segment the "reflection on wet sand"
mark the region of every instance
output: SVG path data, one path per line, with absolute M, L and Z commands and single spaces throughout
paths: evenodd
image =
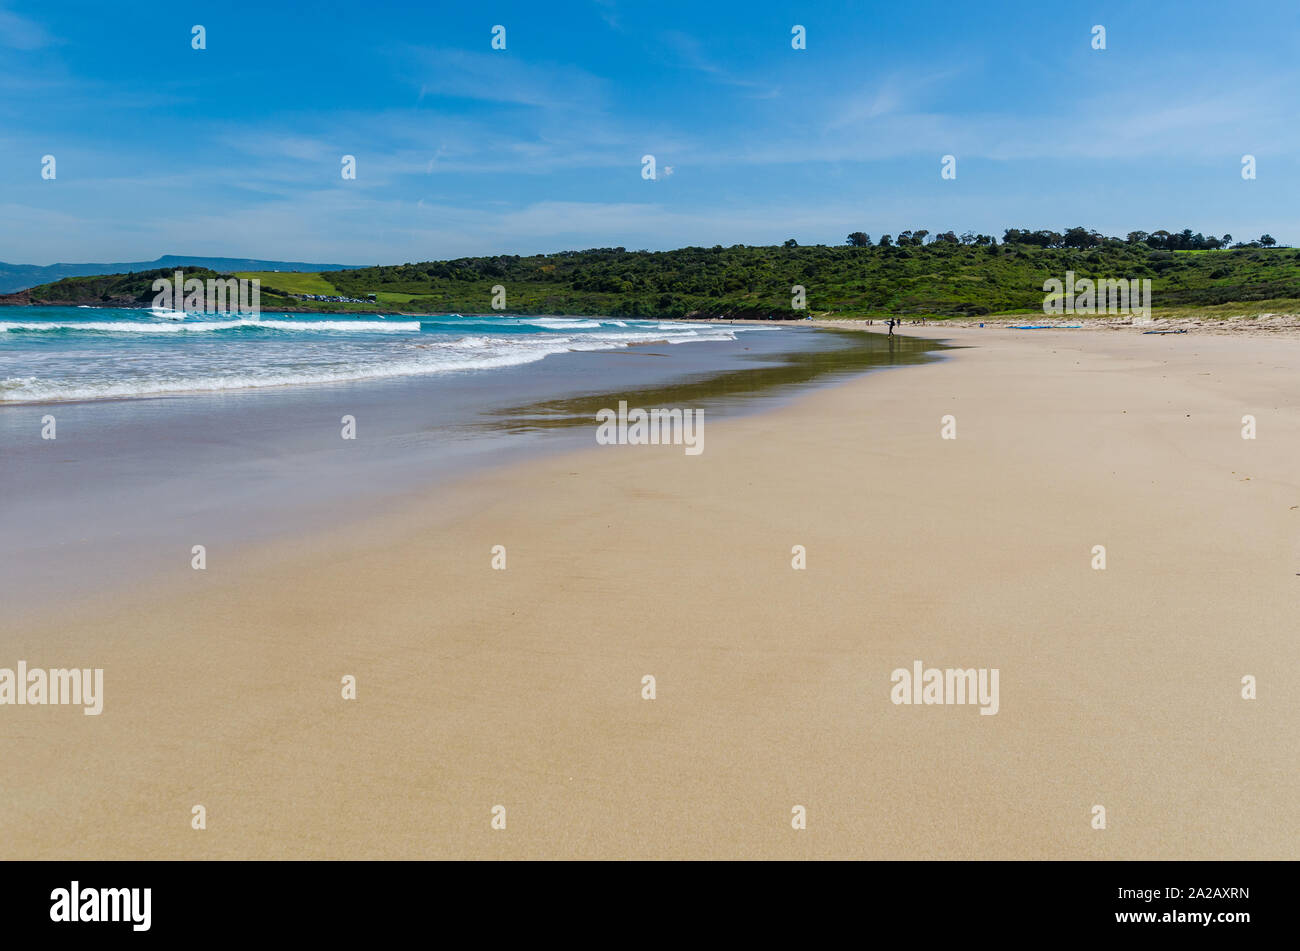
M 620 399 L 637 406 L 734 407 L 743 400 L 788 396 L 795 388 L 823 383 L 874 368 L 929 362 L 949 346 L 932 340 L 853 331 L 821 330 L 816 332 L 840 338 L 840 345 L 824 349 L 794 351 L 753 356 L 764 365 L 707 374 L 678 382 L 591 393 L 507 407 L 492 411 L 481 425 L 506 432 L 523 432 L 591 424 L 597 411 Z M 641 356 L 658 355 L 640 350 Z

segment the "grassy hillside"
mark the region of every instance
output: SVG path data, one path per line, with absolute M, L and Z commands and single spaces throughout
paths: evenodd
M 1222 314 L 1263 311 L 1300 312 L 1300 250 L 1253 248 L 1188 252 L 1152 250 L 1140 244 L 1111 241 L 1089 249 L 1045 248 L 1021 244 L 978 246 L 943 242 L 917 246 L 850 246 L 687 248 L 664 252 L 632 252 L 617 248 L 532 256 L 497 256 L 319 273 L 244 272 L 262 281 L 263 310 L 374 311 L 421 313 L 490 313 L 494 285 L 506 289 L 506 312 L 532 314 L 598 314 L 653 317 L 714 316 L 762 317 L 781 316 L 883 317 L 897 315 L 941 318 L 1041 312 L 1044 281 L 1074 271 L 1077 278 L 1151 279 L 1156 312 Z M 69 279 L 31 289 L 31 301 L 121 302 L 149 300 L 152 277 L 171 275 L 161 272 Z M 372 304 L 302 301 L 291 294 L 333 295 L 363 299 L 376 295 Z M 807 312 L 791 309 L 792 285 L 806 288 Z
M 263 294 L 268 287 L 292 294 L 336 295 L 339 293 L 323 273 L 303 273 L 267 271 L 235 272 L 235 277 L 260 280 Z

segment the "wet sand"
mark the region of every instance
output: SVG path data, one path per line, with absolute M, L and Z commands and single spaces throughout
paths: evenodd
M 186 568 L 194 544 L 226 550 L 401 508 L 414 493 L 430 493 L 449 479 L 538 455 L 592 445 L 589 424 L 596 410 L 624 397 L 649 406 L 702 406 L 714 421 L 788 399 L 797 391 L 867 367 L 927 359 L 931 343 L 882 340 L 874 335 L 749 326 L 733 340 L 555 354 L 534 363 L 485 371 L 435 373 L 344 384 L 256 388 L 194 395 L 0 405 L 0 521 L 6 536 L 0 551 L 0 627 L 75 601 L 91 609 L 102 592 L 151 584 Z M 57 439 L 41 439 L 47 414 L 57 421 Z M 343 439 L 344 416 L 354 420 L 353 439 Z
M 394 511 L 358 522 L 345 518 L 270 544 L 209 553 L 205 572 L 182 566 L 150 588 L 5 629 L 0 665 L 104 667 L 104 714 L 92 718 L 71 707 L 0 707 L 0 856 L 11 858 L 1300 858 L 1300 802 L 1294 794 L 1300 654 L 1294 627 L 1300 552 L 1300 340 L 904 327 L 963 346 L 940 362 L 865 375 L 754 416 L 707 423 L 706 452 L 690 457 L 678 446 L 587 448 L 499 468 L 407 496 Z M 893 705 L 891 671 L 927 665 L 1000 670 L 1000 707 Z M 1258 677 L 1258 700 L 1241 699 L 1242 676 Z M 1242 415 L 1257 417 L 1258 439 L 1241 439 Z M 791 569 L 793 545 L 806 546 L 807 570 Z M 207 807 L 207 829 L 191 829 L 193 805 Z M 357 700 L 341 698 L 342 676 L 356 676 Z M 506 546 L 507 569 L 492 569 L 492 546 Z M 943 416 L 954 415 L 957 439 L 940 439 Z M 1106 545 L 1107 569 L 1093 570 L 1093 546 Z M 807 829 L 791 828 L 793 806 L 806 807 Z M 642 699 L 644 675 L 656 677 L 656 700 Z M 1107 829 L 1092 828 L 1094 805 L 1106 807 Z M 506 807 L 506 829 L 491 828 L 495 805 Z

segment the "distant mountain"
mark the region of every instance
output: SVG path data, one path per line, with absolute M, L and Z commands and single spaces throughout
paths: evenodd
M 238 271 L 270 271 L 313 272 L 351 270 L 361 266 L 334 264 L 322 264 L 213 257 L 165 255 L 151 262 L 117 263 L 56 264 L 45 266 L 11 264 L 0 262 L 0 293 L 9 293 L 69 277 L 90 276 L 142 271 L 164 268 L 207 268 L 223 273 Z

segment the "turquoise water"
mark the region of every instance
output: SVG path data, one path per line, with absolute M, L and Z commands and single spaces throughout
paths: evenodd
M 0 403 L 139 397 L 171 393 L 219 392 L 254 388 L 349 382 L 508 367 L 534 362 L 554 353 L 616 349 L 638 344 L 733 340 L 748 328 L 651 320 L 502 316 L 458 316 L 414 317 L 334 314 L 186 315 L 142 309 L 68 307 L 16 307 L 0 309 Z

